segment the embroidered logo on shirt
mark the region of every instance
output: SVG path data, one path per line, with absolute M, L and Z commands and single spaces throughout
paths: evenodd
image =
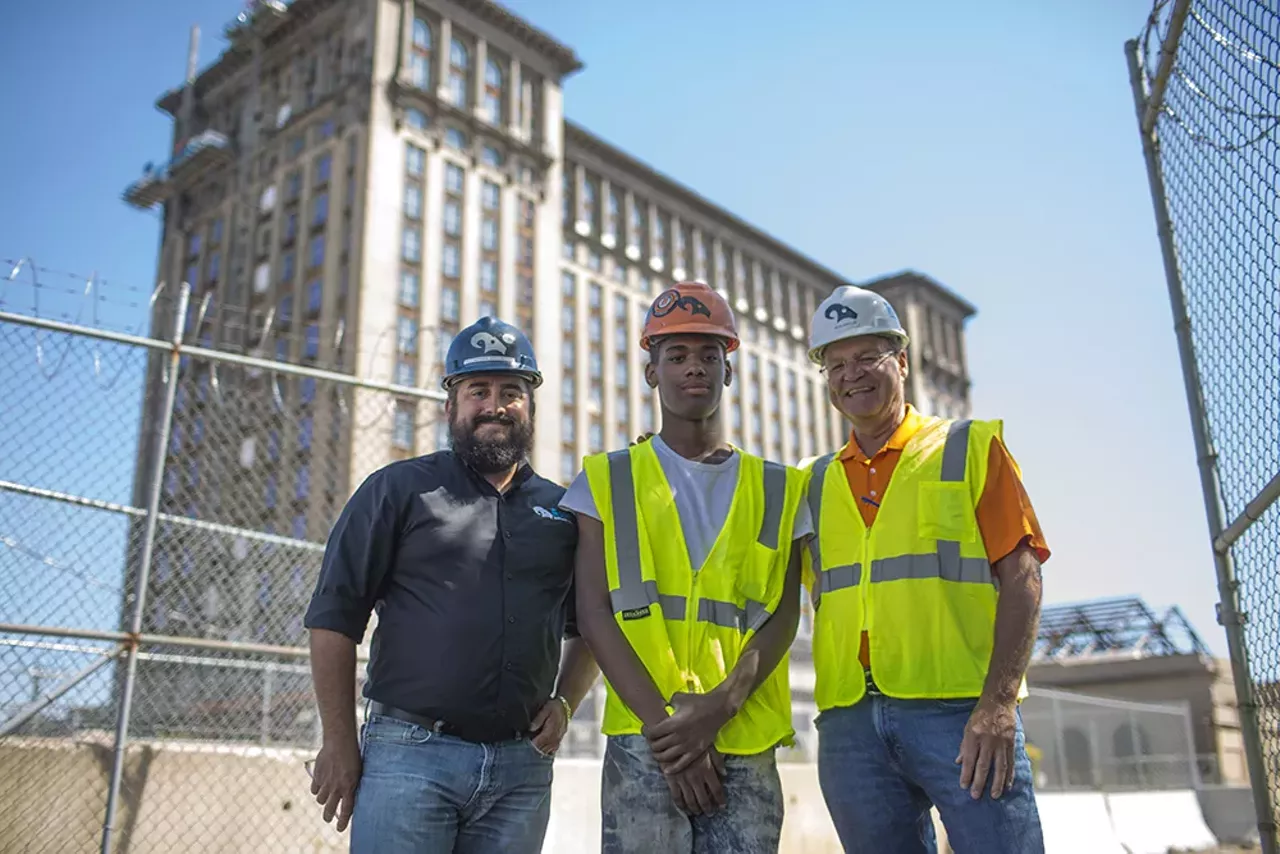
M 646 605 L 640 608 L 626 609 L 621 612 L 621 616 L 624 621 L 640 619 L 650 616 L 650 607 Z
M 556 507 L 550 509 L 535 505 L 532 509 L 538 516 L 551 520 L 572 523 L 573 521 L 570 515 Z

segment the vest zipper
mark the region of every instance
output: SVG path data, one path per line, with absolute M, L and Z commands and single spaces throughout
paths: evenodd
M 870 538 L 871 530 L 870 526 L 864 526 L 864 539 L 862 555 L 863 570 L 859 585 L 860 589 L 859 594 L 863 611 L 863 631 L 868 637 L 868 660 L 871 661 L 870 639 L 871 629 L 869 602 L 869 589 L 871 582 L 871 563 Z M 871 671 L 870 665 L 867 672 Z

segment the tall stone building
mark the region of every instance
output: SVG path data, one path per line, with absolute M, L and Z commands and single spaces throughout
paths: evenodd
M 535 468 L 567 483 L 586 454 L 619 447 L 657 424 L 656 397 L 644 384 L 637 332 L 649 301 L 673 281 L 698 277 L 720 290 L 736 309 L 743 342 L 725 412 L 730 440 L 753 452 L 792 463 L 842 445 L 846 429 L 826 402 L 822 378 L 805 359 L 808 320 L 818 302 L 845 279 L 565 118 L 561 82 L 583 67 L 575 52 L 490 0 L 259 0 L 226 28 L 227 47 L 213 65 L 159 99 L 159 108 L 173 117 L 172 158 L 127 187 L 125 200 L 140 208 L 160 207 L 164 225 L 156 279 L 193 286 L 184 336 L 205 346 L 323 368 L 401 386 L 436 387 L 450 337 L 482 314 L 495 314 L 522 327 L 532 338 L 546 381 L 538 396 Z M 370 471 L 392 460 L 432 451 L 448 441 L 437 403 L 381 393 L 341 391 L 307 380 L 191 363 L 183 367 L 161 508 L 248 532 L 215 547 L 175 528 L 162 530 L 149 596 L 148 629 L 280 644 L 303 642 L 300 620 L 327 530 L 345 497 Z M 969 409 L 962 328 L 974 308 L 926 277 L 907 272 L 867 284 L 897 304 L 913 338 L 911 398 L 925 410 L 962 415 Z M 156 438 L 148 425 L 140 443 L 140 471 L 147 473 Z M 172 306 L 161 303 L 152 324 L 157 334 L 171 334 Z M 163 394 L 149 394 L 146 425 L 157 423 Z M 162 368 L 156 362 L 150 386 L 158 390 Z

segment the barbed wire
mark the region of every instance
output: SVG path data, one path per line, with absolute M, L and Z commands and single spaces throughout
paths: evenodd
M 86 584 L 116 593 L 121 593 L 121 587 L 98 578 L 91 573 L 76 567 L 20 540 L 17 536 L 10 534 L 0 534 L 0 543 L 14 552 L 37 562 L 47 568 L 69 575 Z
M 353 332 L 345 318 L 311 318 L 306 311 L 292 310 L 283 318 L 279 300 L 258 305 L 238 305 L 221 301 L 215 290 L 204 290 L 188 305 L 185 345 L 243 354 L 280 363 L 347 373 L 347 361 L 356 359 L 351 339 L 374 342 L 367 352 L 363 371 L 353 364 L 350 375 L 373 382 L 374 368 L 389 348 L 418 365 L 421 353 L 435 351 L 417 385 L 437 382 L 444 368 L 439 356 L 442 336 L 452 336 L 452 332 L 437 324 L 419 323 L 413 327 L 413 351 L 400 350 L 401 329 L 396 323 L 380 326 L 367 325 Z M 148 293 L 145 300 L 114 301 L 114 297 L 101 291 L 106 280 L 38 265 L 27 258 L 0 260 L 10 271 L 0 282 L 0 310 L 12 310 L 11 299 L 4 298 L 7 290 L 25 274 L 32 299 L 30 316 L 50 318 L 41 309 L 41 294 L 62 294 L 80 298 L 72 311 L 65 307 L 53 318 L 92 328 L 103 328 L 99 304 L 146 310 L 140 320 L 124 331 L 137 337 L 149 337 L 147 327 L 157 321 L 157 307 L 176 305 L 177 289 L 162 283 L 147 292 L 134 286 L 124 289 L 137 294 Z M 44 379 L 53 380 L 63 367 L 73 345 L 69 338 L 53 359 L 44 342 L 47 332 L 35 328 L 33 353 Z M 94 338 L 91 355 L 94 378 L 103 389 L 112 389 L 128 366 L 123 364 L 110 378 L 103 380 L 103 355 L 112 349 Z M 317 341 L 328 342 L 332 358 L 308 358 L 304 363 L 288 356 Z M 51 285 L 42 280 L 49 275 L 84 283 L 78 289 Z M 211 364 L 215 385 L 219 367 Z

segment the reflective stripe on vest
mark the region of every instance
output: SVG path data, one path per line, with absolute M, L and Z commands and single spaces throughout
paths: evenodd
M 947 582 L 993 584 L 990 563 L 984 558 L 961 558 L 959 541 L 938 539 L 936 553 L 898 556 L 873 561 L 871 565 L 871 583 L 900 580 L 938 578 Z M 964 482 L 966 473 L 970 420 L 950 422 L 944 446 L 940 480 L 944 482 Z M 822 569 L 819 536 L 813 536 L 810 547 L 817 594 L 856 586 L 861 582 L 862 568 L 860 564 Z M 826 472 L 836 454 L 827 454 L 814 463 L 808 498 L 815 529 L 821 524 L 822 497 Z
M 619 450 L 608 454 L 611 499 L 614 518 L 614 542 L 617 561 L 618 588 L 610 591 L 611 603 L 615 613 L 644 608 L 654 604 L 660 605 L 665 619 L 682 620 L 686 618 L 687 602 L 684 596 L 660 594 L 655 580 L 645 581 L 642 574 L 633 477 L 629 450 Z M 701 598 L 698 605 L 697 620 L 742 632 L 757 631 L 772 615 L 763 604 L 747 600 L 743 609 L 733 603 Z M 763 475 L 765 502 L 758 542 L 768 548 L 777 550 L 786 491 L 786 469 L 778 463 L 763 461 Z

